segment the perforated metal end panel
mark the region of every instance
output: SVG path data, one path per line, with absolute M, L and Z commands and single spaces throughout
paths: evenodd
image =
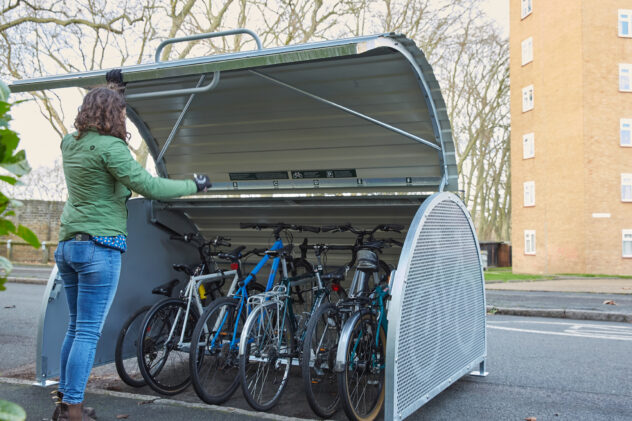
M 452 193 L 437 193 L 423 203 L 411 223 L 395 275 L 388 317 L 385 419 L 398 420 L 406 417 L 483 361 L 486 356 L 486 337 L 484 281 L 477 238 L 468 212 L 459 198 Z

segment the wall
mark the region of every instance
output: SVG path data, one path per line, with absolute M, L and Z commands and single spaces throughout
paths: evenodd
M 21 224 L 31 229 L 38 237 L 41 242 L 49 242 L 54 243 L 45 250 L 35 249 L 29 245 L 26 245 L 22 239 L 14 236 L 0 236 L 0 255 L 10 258 L 12 262 L 31 263 L 41 263 L 45 260 L 47 255 L 50 263 L 54 260 L 53 255 L 58 240 L 59 226 L 61 213 L 65 202 L 55 202 L 36 200 L 25 200 L 22 207 L 14 208 L 16 215 L 10 218 L 14 224 Z M 8 249 L 5 242 L 11 238 L 11 246 L 10 257 L 8 255 Z

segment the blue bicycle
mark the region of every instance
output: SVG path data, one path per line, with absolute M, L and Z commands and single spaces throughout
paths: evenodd
M 292 248 L 290 231 L 306 231 L 318 233 L 321 228 L 280 223 L 274 224 L 241 223 L 240 228 L 273 229 L 274 242 L 251 272 L 239 283 L 234 291 L 229 291 L 226 297 L 215 300 L 204 312 L 199 319 L 192 334 L 191 342 L 190 353 L 189 363 L 192 382 L 197 395 L 205 402 L 211 404 L 220 404 L 228 400 L 239 386 L 239 343 L 244 324 L 251 309 L 248 300 L 248 286 L 271 259 L 270 271 L 264 291 L 271 290 L 280 271 L 282 279 L 303 275 L 313 276 L 313 268 L 304 258 L 293 259 L 289 254 Z M 284 246 L 282 238 L 283 231 L 289 244 Z M 299 292 L 298 301 L 302 299 Z

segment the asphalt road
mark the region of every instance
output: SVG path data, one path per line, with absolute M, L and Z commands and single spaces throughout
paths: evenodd
M 488 316 L 488 377 L 464 377 L 411 416 L 411 420 L 523 420 L 528 417 L 535 417 L 539 420 L 632 420 L 632 365 L 630 357 L 632 349 L 632 325 L 627 324 L 499 316 Z M 43 286 L 16 284 L 7 284 L 8 290 L 0 293 L 0 342 L 1 346 L 0 371 L 4 375 L 19 372 L 23 378 L 34 372 L 34 339 Z M 293 416 L 313 418 L 303 396 L 299 379 L 293 377 L 275 413 Z M 153 394 L 148 388 L 132 389 L 117 379 L 112 367 L 102 367 L 93 372 L 92 385 L 117 390 Z M 238 391 L 226 405 L 249 409 Z M 191 402 L 199 402 L 194 392 L 190 389 L 174 398 Z M 334 419 L 345 420 L 344 414 L 340 411 Z

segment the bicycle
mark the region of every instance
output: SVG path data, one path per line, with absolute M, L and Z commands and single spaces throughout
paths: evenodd
M 329 246 L 322 243 L 313 246 L 318 263 L 312 274 L 306 274 L 289 277 L 285 276 L 271 291 L 251 297 L 248 302 L 253 308 L 245 323 L 239 347 L 240 379 L 244 397 L 253 408 L 260 411 L 265 411 L 275 406 L 282 394 L 287 383 L 291 365 L 300 359 L 306 327 L 313 312 L 325 302 L 329 303 L 332 289 L 345 298 L 346 294 L 340 283 L 346 274 L 342 271 L 327 274 L 323 273 L 322 255 L 329 250 L 352 250 L 354 246 Z M 305 282 L 308 277 L 315 282 L 311 292 L 312 299 L 308 306 L 309 310 L 297 315 L 295 308 L 296 299 L 290 294 L 295 285 Z M 299 303 L 299 309 L 304 310 L 304 306 Z
M 178 298 L 168 298 L 153 305 L 147 312 L 142 322 L 138 340 L 137 359 L 141 374 L 146 383 L 156 392 L 166 395 L 174 395 L 187 388 L 191 381 L 187 362 L 191 336 L 193 328 L 204 308 L 201 296 L 210 295 L 204 301 L 215 301 L 221 294 L 221 287 L 226 279 L 232 276 L 233 280 L 231 288 L 234 289 L 240 276 L 240 271 L 238 263 L 245 246 L 241 246 L 229 253 L 223 253 L 213 250 L 221 246 L 230 246 L 228 239 L 217 237 L 209 242 L 204 242 L 200 234 L 190 234 L 182 236 L 172 236 L 171 238 L 189 243 L 193 242 L 197 245 L 202 263 L 191 267 L 184 265 L 173 265 L 174 269 L 185 273 L 189 279 L 184 290 Z M 234 269 L 223 271 L 218 268 L 212 257 L 223 258 L 237 263 Z
M 339 397 L 348 419 L 366 421 L 375 419 L 381 411 L 384 401 L 384 380 L 387 331 L 388 327 L 386 302 L 390 297 L 390 283 L 379 282 L 368 296 L 363 292 L 355 296 L 353 301 L 342 306 L 341 311 L 348 310 L 349 314 L 342 328 L 339 341 L 334 369 L 337 373 Z M 378 270 L 378 259 L 376 253 L 393 244 L 401 246 L 401 242 L 391 239 L 366 242 L 359 251 L 364 251 L 362 258 L 358 259 L 358 270 L 370 274 L 376 274 Z
M 247 317 L 251 310 L 248 287 L 265 265 L 272 259 L 269 276 L 264 291 L 271 291 L 281 265 L 282 277 L 287 278 L 289 269 L 291 274 L 306 273 L 312 274 L 312 268 L 308 261 L 300 259 L 288 260 L 288 253 L 283 252 L 292 248 L 290 230 L 301 231 L 319 232 L 319 228 L 306 226 L 283 224 L 241 223 L 240 228 L 273 229 L 274 244 L 263 254 L 262 258 L 247 276 L 239 282 L 239 287 L 226 297 L 218 299 L 208 306 L 196 324 L 190 341 L 198 345 L 190 348 L 189 363 L 193 386 L 200 399 L 209 404 L 220 404 L 228 400 L 239 386 L 238 368 L 239 364 L 239 340 Z M 285 247 L 281 236 L 281 232 L 285 232 L 290 244 Z
M 120 378 L 127 384 L 133 387 L 143 387 L 146 383 L 143 378 L 138 365 L 137 354 L 138 339 L 140 330 L 140 325 L 146 313 L 152 306 L 146 305 L 137 310 L 124 324 L 118 336 L 115 348 L 115 366 Z M 169 282 L 152 289 L 152 294 L 161 295 L 170 297 L 175 286 L 180 282 L 177 278 Z
M 311 409 L 320 417 L 329 418 L 338 410 L 340 403 L 340 396 L 338 392 L 338 376 L 334 369 L 334 364 L 338 349 L 339 338 L 344 324 L 350 312 L 361 307 L 363 299 L 369 289 L 369 279 L 373 277 L 374 285 L 388 283 L 392 270 L 390 266 L 377 257 L 371 246 L 375 240 L 376 231 L 388 231 L 399 232 L 405 227 L 393 224 L 379 225 L 369 230 L 361 230 L 353 227 L 349 224 L 321 228 L 326 232 L 353 232 L 356 236 L 351 261 L 345 266 L 344 271 L 356 267 L 352 283 L 348 291 L 349 297 L 336 303 L 323 303 L 314 313 L 309 322 L 304 339 L 301 365 L 304 390 Z M 386 240 L 400 245 L 396 240 Z

